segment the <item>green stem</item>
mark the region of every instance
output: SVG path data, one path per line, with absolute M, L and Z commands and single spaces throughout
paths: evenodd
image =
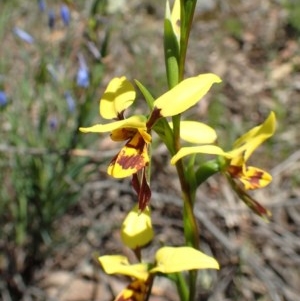
M 193 212 L 194 198 L 194 194 L 188 182 L 188 176 L 185 172 L 182 160 L 179 160 L 176 164 L 177 171 L 181 185 L 183 201 L 184 201 L 184 231 L 186 244 L 198 249 L 199 247 L 199 235 L 196 220 Z M 195 8 L 197 0 L 181 0 L 180 2 L 181 10 L 180 8 L 181 14 L 180 18 L 181 20 L 180 46 L 179 67 L 179 82 L 184 79 L 185 65 L 187 49 Z M 189 271 L 189 301 L 195 300 L 196 294 L 196 287 L 197 275 L 196 271 Z M 180 148 L 180 116 L 178 120 L 173 117 L 174 139 L 174 145 L 177 152 Z
M 180 160 L 176 163 L 176 167 L 180 182 L 182 192 L 182 196 L 184 204 L 183 203 L 184 208 L 183 212 L 184 228 L 184 232 L 186 243 L 186 245 L 191 246 L 197 249 L 199 248 L 199 236 L 197 224 L 193 210 L 193 205 L 194 201 L 192 196 L 193 194 L 190 188 L 184 172 L 183 162 Z M 189 301 L 193 301 L 195 299 L 196 291 L 196 287 L 197 273 L 194 271 L 189 271 Z
M 166 65 L 169 89 L 172 88 L 184 79 L 185 65 L 188 42 L 193 19 L 194 12 L 197 0 L 180 0 L 180 17 L 181 21 L 180 32 L 180 44 L 178 49 L 176 37 L 173 34 L 169 20 L 165 20 L 165 36 L 164 43 Z M 199 236 L 197 224 L 193 211 L 194 201 L 195 196 L 194 191 L 194 185 L 191 186 L 189 180 L 189 174 L 186 170 L 181 159 L 176 164 L 177 172 L 181 186 L 183 203 L 183 220 L 186 245 L 199 249 Z M 172 146 L 167 148 L 171 151 L 171 156 L 178 152 L 181 147 L 180 140 L 180 127 L 181 115 L 173 116 L 172 118 L 173 125 Z M 197 274 L 194 270 L 189 273 L 188 285 L 189 283 L 189 292 L 188 299 L 185 293 L 181 295 L 182 301 L 194 301 L 196 294 L 196 284 Z
M 191 246 L 197 249 L 199 248 L 199 236 L 197 224 L 193 211 L 194 199 L 194 195 L 193 190 L 189 184 L 189 180 L 183 164 L 183 160 L 179 160 L 176 164 L 177 173 L 179 178 L 181 187 L 183 203 L 184 208 L 183 213 L 184 233 L 185 237 L 186 245 Z M 173 117 L 173 121 L 174 147 L 176 153 L 180 148 L 180 115 Z M 189 300 L 192 301 L 195 299 L 196 291 L 196 287 L 197 273 L 194 271 L 189 271 Z

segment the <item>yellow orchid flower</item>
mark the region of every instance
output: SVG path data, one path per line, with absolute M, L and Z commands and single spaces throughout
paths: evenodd
M 80 131 L 86 133 L 90 132 L 95 133 L 111 132 L 111 140 L 118 141 L 128 141 L 117 155 L 112 160 L 107 170 L 108 174 L 116 178 L 122 178 L 130 176 L 136 173 L 147 166 L 149 162 L 148 150 L 148 146 L 151 141 L 150 129 L 161 116 L 172 116 L 181 113 L 197 103 L 208 91 L 213 84 L 221 81 L 219 77 L 213 74 L 203 74 L 186 79 L 169 91 L 164 94 L 154 101 L 154 109 L 148 119 L 143 115 L 135 115 L 128 118 L 124 118 L 124 112 L 134 101 L 136 94 L 133 86 L 125 77 L 115 78 L 109 83 L 100 101 L 99 110 L 101 116 L 105 119 L 112 119 L 117 120 L 107 124 L 99 124 L 89 127 L 79 127 Z
M 166 246 L 161 248 L 156 252 L 154 265 L 145 263 L 130 264 L 127 258 L 121 255 L 110 255 L 100 256 L 98 259 L 104 271 L 108 274 L 120 274 L 131 277 L 134 279 L 118 296 L 114 301 L 137 300 L 143 300 L 143 297 L 148 293 L 149 285 L 156 273 L 168 274 L 190 270 L 203 269 L 219 269 L 219 264 L 215 259 L 191 247 L 186 246 L 180 247 L 170 247 Z
M 275 115 L 272 111 L 263 124 L 257 126 L 252 129 L 235 141 L 233 150 L 229 153 L 232 157 L 228 166 L 227 171 L 231 176 L 232 178 L 236 178 L 240 180 L 244 186 L 244 190 L 250 190 L 259 188 L 264 187 L 269 184 L 272 180 L 272 176 L 265 171 L 256 167 L 246 165 L 246 162 L 254 151 L 257 148 L 267 139 L 273 135 L 275 131 L 275 127 L 276 121 Z
M 171 159 L 171 163 L 174 164 L 180 159 L 188 155 L 198 153 L 213 154 L 225 157 L 227 161 L 226 167 L 223 171 L 230 175 L 233 178 L 240 180 L 246 190 L 255 189 L 266 186 L 272 179 L 271 175 L 261 169 L 251 166 L 247 166 L 246 162 L 255 149 L 259 147 L 263 142 L 274 134 L 276 120 L 275 115 L 272 111 L 264 123 L 252 129 L 235 141 L 233 150 L 228 152 L 223 151 L 220 147 L 213 145 L 206 145 L 190 147 L 182 147 L 177 154 Z
M 265 122 L 260 125 L 255 127 L 235 141 L 233 150 L 226 152 L 219 147 L 214 145 L 205 145 L 188 147 L 184 147 L 179 150 L 176 155 L 172 157 L 171 162 L 173 165 L 180 159 L 189 155 L 199 153 L 217 155 L 225 158 L 225 163 L 221 170 L 224 172 L 233 188 L 239 196 L 254 212 L 263 217 L 270 215 L 269 211 L 267 210 L 249 195 L 247 194 L 245 190 L 251 190 L 264 187 L 270 183 L 272 179 L 271 175 L 265 171 L 256 167 L 246 165 L 247 161 L 256 148 L 258 148 L 263 142 L 274 134 L 276 121 L 275 115 L 272 111 Z M 243 186 L 243 188 L 233 180 L 238 179 Z
M 146 207 L 151 197 L 151 191 L 147 179 L 145 170 L 149 163 L 148 147 L 152 140 L 150 132 L 153 126 L 159 118 L 177 115 L 194 105 L 207 93 L 212 85 L 221 81 L 219 77 L 213 74 L 203 74 L 184 80 L 172 89 L 156 99 L 153 103 L 153 108 L 149 117 L 142 115 L 134 115 L 126 119 L 124 115 L 125 110 L 133 104 L 136 94 L 133 86 L 125 77 L 115 78 L 109 83 L 100 101 L 99 108 L 100 115 L 105 119 L 113 119 L 112 123 L 98 124 L 88 127 L 80 127 L 79 130 L 85 133 L 99 133 L 110 132 L 111 139 L 114 141 L 126 141 L 126 143 L 118 153 L 111 161 L 106 172 L 113 177 L 118 178 L 122 178 L 132 176 L 132 185 L 138 195 L 139 210 L 143 211 Z M 212 143 L 216 138 L 215 131 L 204 124 L 188 122 L 183 121 L 181 132 L 183 139 L 197 143 Z
M 134 101 L 136 94 L 133 85 L 124 77 L 119 78 L 114 78 L 108 85 L 100 101 L 99 110 L 102 117 L 106 119 L 113 119 L 117 120 L 107 124 L 99 124 L 89 127 L 83 127 L 79 128 L 80 131 L 86 133 L 98 133 L 111 132 L 111 139 L 115 141 L 128 141 L 117 155 L 112 160 L 107 170 L 108 174 L 116 178 L 122 178 L 130 176 L 146 166 L 149 162 L 149 158 L 147 150 L 148 144 L 151 143 L 151 136 L 148 132 L 146 124 L 147 118 L 142 115 L 134 115 L 124 120 L 124 112 Z

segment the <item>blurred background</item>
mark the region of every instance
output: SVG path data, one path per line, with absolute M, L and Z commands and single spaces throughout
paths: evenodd
M 27 300 L 63 301 L 110 300 L 128 283 L 127 279 L 106 276 L 96 262 L 97 255 L 129 252 L 120 244 L 119 225 L 137 200 L 130 187 L 128 179 L 117 181 L 106 176 L 106 165 L 120 147 L 105 135 L 85 135 L 78 132 L 78 127 L 102 122 L 98 112 L 99 99 L 111 77 L 126 75 L 129 80 L 139 79 L 156 97 L 167 90 L 162 43 L 165 1 L 157 0 L 104 0 L 68 1 L 0 0 L 0 262 L 0 301 Z M 278 121 L 276 134 L 253 155 L 251 163 L 270 171 L 273 176 L 273 184 L 252 194 L 273 213 L 269 224 L 256 217 L 236 197 L 222 177 L 214 176 L 198 190 L 195 212 L 199 223 L 202 250 L 216 258 L 222 264 L 219 272 L 201 271 L 199 279 L 199 300 L 294 301 L 299 298 L 300 268 L 300 149 L 299 119 L 300 113 L 300 2 L 291 0 L 244 1 L 198 0 L 187 59 L 186 76 L 213 71 L 223 79 L 222 84 L 214 87 L 201 103 L 185 113 L 185 117 L 203 121 L 216 128 L 220 145 L 229 150 L 234 140 L 248 129 L 262 122 L 272 109 L 276 114 Z M 157 147 L 153 152 L 152 183 L 153 196 L 151 204 L 156 235 L 154 241 L 145 251 L 145 256 L 151 258 L 160 244 L 183 244 L 180 192 L 173 167 L 169 166 L 169 158 L 165 148 L 154 141 Z M 172 285 L 162 278 L 154 286 L 152 300 L 179 300 Z M 142 112 L 146 107 L 140 94 L 133 110 Z

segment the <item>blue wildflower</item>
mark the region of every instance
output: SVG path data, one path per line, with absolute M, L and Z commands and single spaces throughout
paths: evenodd
M 68 91 L 67 90 L 64 94 L 64 96 L 66 100 L 69 112 L 72 112 L 70 113 L 74 112 L 76 106 L 75 101 L 70 92 Z
M 87 65 L 84 58 L 81 54 L 78 55 L 79 61 L 79 67 L 77 72 L 77 76 L 76 80 L 77 86 L 81 87 L 86 88 L 89 86 L 89 73 Z
M 49 127 L 52 131 L 55 131 L 58 127 L 58 121 L 56 117 L 57 116 L 51 116 L 48 121 Z
M 14 34 L 24 41 L 30 44 L 34 43 L 34 39 L 30 34 L 23 30 L 18 27 L 15 27 L 13 30 Z
M 60 12 L 62 20 L 65 26 L 68 26 L 70 22 L 70 11 L 67 5 L 63 4 L 60 9 Z
M 5 106 L 7 103 L 7 97 L 5 92 L 0 90 L 0 107 L 3 106 Z
M 55 14 L 53 10 L 51 10 L 53 9 L 49 10 L 48 15 L 48 25 L 50 29 L 54 29 L 55 23 Z
M 42 13 L 43 12 L 46 10 L 46 4 L 45 0 L 38 0 L 38 3 L 39 9 Z
M 81 87 L 86 88 L 89 86 L 89 74 L 87 69 L 79 67 L 77 74 L 77 78 L 76 80 L 77 86 Z

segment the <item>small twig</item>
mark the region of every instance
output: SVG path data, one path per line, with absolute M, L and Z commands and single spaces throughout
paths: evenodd
M 277 177 L 278 176 L 286 170 L 290 170 L 290 167 L 294 167 L 292 166 L 296 163 L 294 162 L 300 161 L 300 150 L 299 150 L 295 152 L 286 159 L 276 166 L 271 170 L 271 175 L 272 173 L 273 177 Z

